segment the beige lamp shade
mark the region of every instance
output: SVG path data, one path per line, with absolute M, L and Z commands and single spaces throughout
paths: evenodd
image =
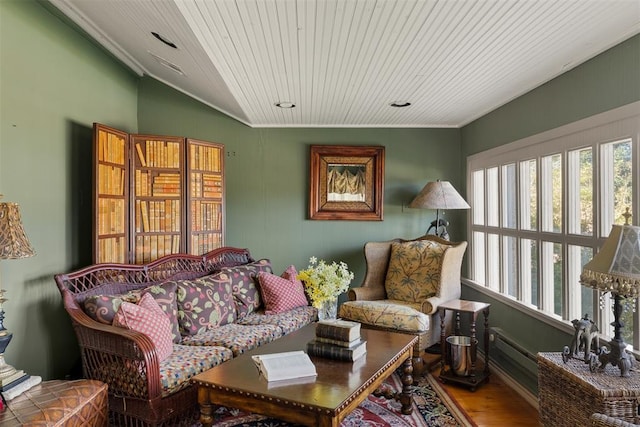
M 420 193 L 417 195 L 409 205 L 410 208 L 437 209 L 449 210 L 450 209 L 469 209 L 470 207 L 462 197 L 448 181 L 439 181 L 427 183 Z
M 580 277 L 580 283 L 585 286 L 605 292 L 610 292 L 626 297 L 638 297 L 640 293 L 640 227 L 629 225 L 613 225 L 611 232 L 601 249 L 590 262 L 586 264 Z
M 13 259 L 30 257 L 36 255 L 25 233 L 21 220 L 19 205 L 16 203 L 0 203 L 0 259 Z

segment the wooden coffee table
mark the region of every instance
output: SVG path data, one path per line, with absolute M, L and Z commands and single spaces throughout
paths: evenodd
M 375 330 L 362 330 L 362 336 L 367 342 L 367 354 L 355 362 L 346 362 L 312 356 L 318 375 L 315 379 L 302 381 L 267 382 L 258 372 L 251 358 L 255 354 L 266 354 L 306 349 L 306 343 L 315 337 L 315 324 L 310 324 L 299 330 L 228 361 L 194 377 L 193 382 L 198 386 L 198 401 L 200 405 L 200 420 L 205 427 L 211 426 L 213 405 L 222 405 L 262 414 L 290 422 L 308 426 L 337 427 L 343 419 L 377 388 L 399 367 L 403 367 L 403 390 L 397 397 L 401 403 L 403 414 L 410 414 L 412 409 L 411 402 L 412 367 L 411 360 L 416 336 Z

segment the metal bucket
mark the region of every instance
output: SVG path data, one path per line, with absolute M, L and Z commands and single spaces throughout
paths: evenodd
M 451 367 L 456 376 L 469 376 L 471 373 L 471 338 L 467 336 L 450 336 L 446 338 L 446 340 L 449 346 L 451 358 Z

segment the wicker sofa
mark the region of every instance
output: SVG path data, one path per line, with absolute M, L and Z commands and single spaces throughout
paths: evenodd
M 55 275 L 55 280 L 63 298 L 64 307 L 70 317 L 79 343 L 83 373 L 86 378 L 100 380 L 108 384 L 110 420 L 111 425 L 159 426 L 192 425 L 198 414 L 196 388 L 190 382 L 191 377 L 251 349 L 278 338 L 317 320 L 317 309 L 306 305 L 266 315 L 256 279 L 260 272 L 272 273 L 269 260 L 254 260 L 247 249 L 224 247 L 200 256 L 181 254 L 168 255 L 146 265 L 96 264 L 71 273 Z M 147 334 L 111 324 L 113 312 L 123 305 L 130 307 L 132 299 L 140 301 L 150 293 L 169 319 L 172 335 L 169 341 L 169 356 L 163 356 L 161 350 Z

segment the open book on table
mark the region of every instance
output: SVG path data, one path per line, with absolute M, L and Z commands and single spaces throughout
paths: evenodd
M 317 374 L 315 366 L 307 354 L 303 351 L 293 351 L 289 352 L 276 353 L 251 356 L 259 371 L 265 378 L 269 382 L 274 381 L 287 380 L 299 378 L 315 377 Z

